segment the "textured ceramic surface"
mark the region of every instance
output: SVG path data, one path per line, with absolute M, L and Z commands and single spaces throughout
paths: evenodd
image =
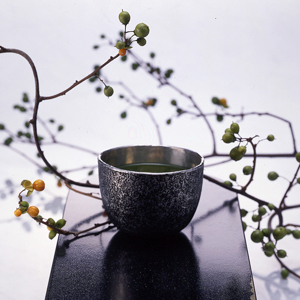
M 111 221 L 117 226 L 119 230 L 132 234 L 147 235 L 168 234 L 178 232 L 185 228 L 191 220 L 197 208 L 201 193 L 203 177 L 203 157 L 196 153 L 182 148 L 157 146 L 134 146 L 117 148 L 105 151 L 99 157 L 99 176 L 100 188 L 104 207 Z M 189 168 L 185 170 L 173 172 L 159 173 L 138 172 L 119 169 L 118 166 L 135 163 L 147 163 L 145 162 L 171 164 Z

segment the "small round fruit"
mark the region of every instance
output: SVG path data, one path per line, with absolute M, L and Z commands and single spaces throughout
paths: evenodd
M 292 233 L 293 237 L 296 239 L 300 239 L 300 230 L 293 230 Z
M 146 37 L 149 33 L 149 31 L 150 31 L 148 26 L 147 25 L 143 23 L 138 23 L 140 24 L 136 25 L 134 32 L 137 37 L 142 38 Z
M 267 257 L 271 257 L 274 253 L 274 251 L 264 251 L 264 252 Z
M 22 215 L 22 211 L 20 209 L 16 209 L 14 212 L 14 214 L 16 217 L 20 217 Z
M 104 89 L 104 94 L 108 97 L 112 96 L 114 92 L 113 88 L 109 86 L 106 86 Z
M 285 250 L 278 250 L 277 253 L 278 257 L 280 258 L 284 258 L 288 255 L 287 254 Z
M 39 191 L 43 191 L 45 188 L 45 182 L 43 180 L 37 179 L 39 180 L 34 181 L 32 185 L 34 190 L 41 192 Z
M 247 228 L 247 225 L 244 221 L 242 223 L 243 229 L 244 232 Z
M 270 134 L 267 136 L 267 140 L 270 141 L 274 141 L 275 138 L 274 135 Z
M 277 227 L 275 230 L 274 228 L 273 235 L 276 240 L 279 240 L 283 238 L 287 233 L 286 228 L 284 227 Z
M 213 97 L 212 99 L 212 103 L 216 105 L 217 105 L 221 104 L 219 103 L 219 99 L 217 97 Z
M 289 271 L 285 269 L 284 268 L 281 272 L 281 276 L 284 280 L 285 279 L 288 277 L 289 273 Z
M 51 239 L 51 240 L 56 236 L 57 232 L 53 229 L 49 232 L 49 239 Z
M 125 56 L 127 51 L 125 50 L 127 49 L 123 48 L 119 50 L 119 55 L 121 56 Z
M 300 164 L 300 153 L 299 151 L 296 155 L 296 159 L 298 163 L 299 162 Z
M 139 38 L 138 37 L 137 42 L 140 46 L 142 46 L 146 45 L 146 39 L 144 38 Z
M 228 132 L 226 132 L 222 137 L 223 142 L 227 143 L 231 143 L 234 142 L 235 139 L 233 134 L 232 134 Z
M 122 41 L 118 41 L 115 46 L 117 49 L 121 49 L 125 48 L 126 44 L 125 46 L 125 42 Z
M 297 179 L 297 183 L 300 184 L 300 177 L 298 178 Z
M 262 231 L 258 230 L 256 230 L 252 232 L 251 236 L 251 240 L 256 243 L 258 243 L 262 242 L 264 236 L 263 235 Z
M 243 169 L 243 173 L 246 175 L 248 175 L 252 174 L 253 170 L 251 166 L 245 166 Z
M 238 149 L 239 152 L 243 155 L 246 153 L 247 149 L 245 146 L 239 146 Z
M 272 210 L 276 207 L 271 203 L 267 203 L 269 204 L 267 205 L 270 210 Z
M 260 208 L 259 206 L 258 213 L 261 217 L 262 216 L 266 214 L 267 212 L 266 208 L 262 206 Z
M 223 107 L 227 107 L 227 103 L 226 99 L 223 98 L 219 100 L 219 104 L 223 106 Z
M 230 127 L 230 128 L 234 134 L 235 133 L 238 134 L 239 132 L 239 125 L 236 123 L 232 123 Z
M 219 113 L 216 117 L 216 118 L 218 122 L 222 122 L 223 120 L 223 115 L 219 115 Z
M 28 214 L 32 217 L 37 217 L 37 216 L 39 213 L 39 209 L 35 206 L 30 206 L 27 211 Z
M 238 148 L 240 147 L 236 147 L 234 148 L 230 151 L 230 156 L 232 160 L 237 161 L 242 159 L 243 158 L 243 154 L 239 152 Z
M 276 180 L 279 176 L 276 172 L 269 172 L 268 175 L 268 179 L 272 181 Z
M 224 184 L 231 187 L 233 186 L 231 182 L 229 181 L 224 181 L 223 184 Z
M 272 250 L 272 253 L 275 248 L 275 246 L 273 242 L 271 241 L 270 241 L 266 243 L 264 247 L 265 250 L 271 252 Z
M 241 217 L 245 217 L 248 213 L 248 211 L 244 209 L 240 209 Z
M 255 222 L 259 222 L 261 219 L 262 218 L 258 215 L 254 214 L 252 217 L 252 221 Z
M 268 228 L 264 228 L 263 230 L 262 228 L 263 235 L 267 237 L 269 237 L 271 233 L 269 229 Z
M 230 128 L 226 128 L 224 132 L 227 133 L 227 132 L 233 134 L 234 134 Z
M 232 181 L 236 181 L 237 177 L 236 175 L 237 174 L 231 173 L 229 177 Z
M 119 19 L 122 24 L 127 25 L 129 23 L 130 19 L 130 14 L 128 12 L 124 11 L 122 11 L 119 15 Z

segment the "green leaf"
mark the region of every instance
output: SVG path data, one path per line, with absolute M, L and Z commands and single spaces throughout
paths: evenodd
M 155 53 L 153 52 L 151 52 L 150 55 L 151 58 L 154 58 L 155 57 Z
M 5 129 L 5 125 L 4 124 L 0 124 L 0 130 L 4 130 Z
M 64 129 L 63 125 L 59 125 L 58 127 L 58 131 L 62 131 Z
M 93 175 L 93 170 L 89 171 L 88 175 L 90 176 Z
M 30 126 L 30 124 L 27 120 L 27 122 L 25 122 L 24 126 L 27 128 L 31 127 Z
M 123 112 L 122 112 L 120 116 L 121 116 L 122 119 L 125 119 L 127 116 L 127 112 L 125 111 Z
M 50 119 L 49 121 L 50 123 L 54 123 L 56 121 L 54 119 Z

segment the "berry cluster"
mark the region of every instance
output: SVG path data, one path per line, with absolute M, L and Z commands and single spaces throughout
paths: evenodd
M 26 197 L 30 196 L 33 192 L 34 190 L 39 192 L 44 190 L 45 188 L 45 182 L 42 180 L 38 179 L 32 183 L 28 180 L 22 180 L 21 185 L 25 188 L 20 192 L 19 197 L 20 201 L 19 202 L 19 206 L 14 212 L 15 217 L 19 217 L 23 214 L 27 213 L 39 223 L 41 224 L 41 223 L 47 226 L 48 230 L 50 230 L 49 235 L 49 239 L 53 239 L 60 230 L 66 224 L 66 220 L 62 219 L 61 219 L 56 222 L 51 218 L 45 219 L 40 215 L 39 214 L 39 209 L 35 206 L 29 206 L 29 203 L 27 201 L 23 201 L 22 198 L 21 194 L 23 191 L 27 191 L 27 193 Z
M 140 23 L 136 25 L 134 30 L 132 31 L 128 31 L 127 32 L 126 27 L 130 21 L 131 18 L 129 13 L 126 11 L 121 10 L 123 11 L 119 14 L 119 20 L 125 27 L 124 33 L 122 33 L 122 35 L 121 40 L 117 41 L 116 45 L 115 46 L 119 51 L 118 50 L 119 55 L 123 57 L 127 54 L 127 50 L 132 48 L 132 46 L 131 46 L 133 42 L 137 42 L 139 46 L 143 46 L 147 43 L 145 37 L 148 36 L 148 35 L 150 31 L 148 25 L 144 24 L 145 23 Z M 113 88 L 110 86 L 105 86 L 104 90 L 104 94 L 108 97 L 112 96 L 114 92 Z M 128 39 L 126 36 L 127 33 L 133 33 Z M 134 41 L 133 39 L 134 37 L 138 38 Z

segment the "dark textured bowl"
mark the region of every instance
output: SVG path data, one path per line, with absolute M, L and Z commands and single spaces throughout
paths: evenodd
M 186 227 L 191 220 L 197 208 L 202 190 L 204 159 L 198 154 L 192 151 L 186 149 L 174 147 L 154 146 L 128 146 L 111 149 L 101 153 L 98 160 L 100 189 L 105 209 L 109 218 L 118 229 L 124 232 L 138 235 L 155 236 L 176 233 Z M 150 172 L 132 171 L 120 169 L 127 165 L 141 163 L 150 164 L 165 164 L 179 167 L 180 171 L 169 171 L 160 173 Z

